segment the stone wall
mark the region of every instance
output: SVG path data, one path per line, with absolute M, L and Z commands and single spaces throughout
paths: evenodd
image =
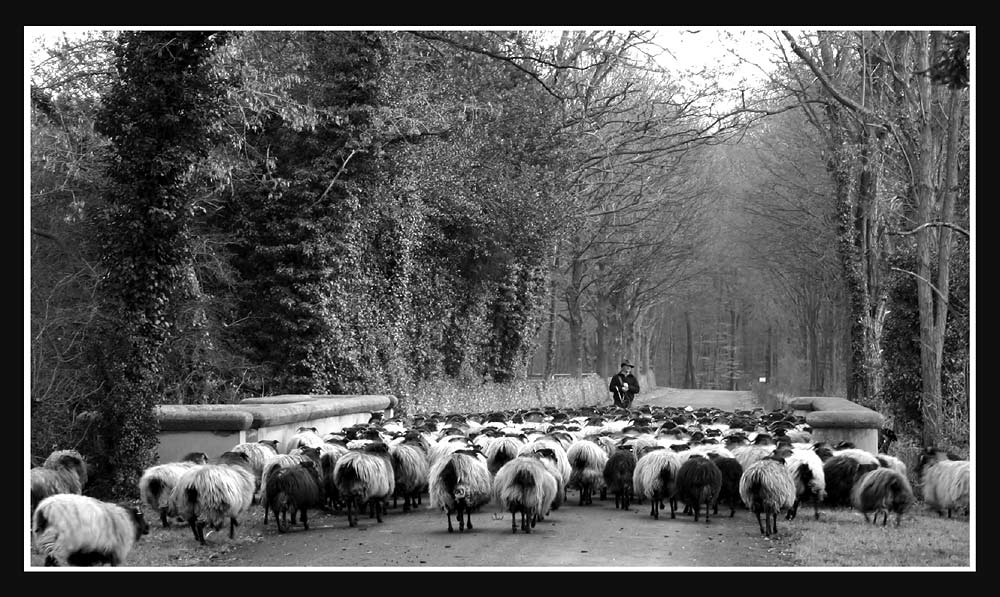
M 804 415 L 806 422 L 812 429 L 812 442 L 826 442 L 833 444 L 843 441 L 850 441 L 858 448 L 874 454 L 878 453 L 878 439 L 879 431 L 885 423 L 884 417 L 877 412 L 839 397 L 797 397 L 787 401 L 787 407 L 793 409 L 796 414 Z
M 285 453 L 289 450 L 288 441 L 300 427 L 316 427 L 321 434 L 335 432 L 356 424 L 366 424 L 375 413 L 391 419 L 397 401 L 395 395 L 282 395 L 247 399 L 237 404 L 195 405 L 161 405 L 156 408 L 160 427 L 158 451 L 158 462 L 177 461 L 190 452 L 205 452 L 211 459 L 240 443 L 269 439 L 278 440 L 279 451 Z

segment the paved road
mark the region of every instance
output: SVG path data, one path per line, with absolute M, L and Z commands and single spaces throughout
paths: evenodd
M 734 518 L 727 518 L 728 508 L 720 506 L 720 516 L 695 523 L 692 516 L 679 515 L 671 521 L 669 511 L 657 521 L 649 515 L 649 504 L 635 504 L 627 511 L 615 509 L 613 498 L 586 506 L 577 506 L 578 493 L 569 491 L 569 501 L 536 526 L 532 534 L 512 533 L 509 513 L 498 519 L 495 505 L 491 504 L 473 516 L 474 531 L 458 533 L 448 533 L 445 513 L 428 509 L 426 498 L 422 507 L 412 512 L 390 511 L 381 524 L 362 516 L 357 527 L 349 529 L 345 516 L 310 514 L 312 528 L 306 532 L 299 527 L 289 533 L 278 535 L 273 524 L 265 528 L 255 521 L 240 529 L 248 540 L 208 565 L 246 567 L 487 567 L 622 567 L 626 568 L 701 567 L 778 567 L 791 565 L 792 557 L 787 539 L 782 534 L 772 539 L 761 538 L 756 519 L 744 509 L 738 509 Z M 748 409 L 757 406 L 751 393 L 660 388 L 640 394 L 634 405 L 716 406 L 725 410 Z M 209 540 L 224 541 L 220 536 Z
M 750 391 L 696 390 L 690 390 L 671 388 L 657 388 L 648 392 L 642 391 L 636 398 L 632 406 L 640 406 L 647 404 L 654 406 L 676 406 L 681 407 L 690 406 L 695 409 L 703 407 L 715 407 L 727 411 L 733 411 L 741 409 L 749 410 L 761 406 Z

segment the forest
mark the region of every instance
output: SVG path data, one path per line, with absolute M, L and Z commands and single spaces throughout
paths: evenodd
M 412 394 L 432 380 L 460 388 L 555 376 L 612 375 L 625 357 L 663 386 L 747 391 L 760 385 L 791 395 L 839 395 L 884 413 L 897 433 L 925 445 L 969 446 L 972 405 L 972 116 L 974 30 L 852 30 L 728 33 L 736 58 L 767 76 L 740 80 L 723 65 L 677 68 L 659 30 L 253 30 L 51 30 L 31 46 L 25 110 L 30 126 L 25 237 L 30 293 L 26 346 L 32 456 L 71 446 L 93 454 L 108 491 L 125 484 L 152 461 L 158 404 L 212 404 L 272 394 Z M 760 52 L 740 57 L 748 43 Z

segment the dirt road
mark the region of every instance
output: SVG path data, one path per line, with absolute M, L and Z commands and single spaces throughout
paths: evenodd
M 578 495 L 571 490 L 568 502 L 536 526 L 532 534 L 512 533 L 509 512 L 501 517 L 492 503 L 472 518 L 474 529 L 460 534 L 454 519 L 455 532 L 448 534 L 445 513 L 428 509 L 426 500 L 418 510 L 403 514 L 400 509 L 391 510 L 381 523 L 363 516 L 356 528 L 349 527 L 345 516 L 313 514 L 309 532 L 299 526 L 285 534 L 278 534 L 273 523 L 265 528 L 256 520 L 239 529 L 245 540 L 203 565 L 235 567 L 312 567 L 498 568 L 517 567 L 574 568 L 779 567 L 792 566 L 787 534 L 768 540 L 760 536 L 756 520 L 748 511 L 740 509 L 731 519 L 725 506 L 707 523 L 680 514 L 672 521 L 668 512 L 658 520 L 651 518 L 648 504 L 633 504 L 629 511 L 615 509 L 613 498 L 586 506 L 577 505 Z M 658 390 L 641 394 L 634 404 L 713 406 L 729 410 L 755 407 L 750 392 Z M 214 536 L 209 542 L 225 542 L 226 537 Z M 782 519 L 780 528 L 789 528 Z

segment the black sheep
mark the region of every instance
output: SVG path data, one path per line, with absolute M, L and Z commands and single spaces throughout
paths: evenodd
M 722 484 L 722 474 L 719 468 L 711 459 L 696 454 L 691 456 L 682 464 L 677 476 L 677 495 L 680 501 L 693 510 L 696 523 L 699 519 L 700 508 L 703 503 L 706 509 L 705 516 L 707 524 L 710 519 L 709 513 L 711 507 L 715 504 L 720 492 Z
M 604 468 L 603 475 L 607 489 L 615 495 L 615 505 L 616 509 L 628 510 L 633 489 L 633 475 L 637 460 L 629 445 L 624 445 L 617 448 L 614 453 L 610 455 Z
M 279 532 L 284 533 L 287 529 L 286 515 L 290 512 L 293 525 L 298 514 L 305 530 L 309 529 L 307 514 L 308 508 L 322 508 L 326 506 L 324 487 L 314 463 L 307 460 L 297 465 L 277 470 L 268 484 L 265 500 L 275 517 Z
M 824 462 L 823 467 L 826 486 L 826 504 L 834 507 L 843 506 L 851 506 L 851 493 L 855 483 L 866 473 L 877 468 L 877 465 L 861 464 L 856 460 L 848 456 L 834 456 Z
M 713 508 L 713 514 L 718 514 L 718 502 L 727 502 L 731 508 L 730 517 L 734 517 L 737 504 L 741 502 L 739 491 L 739 482 L 743 472 L 743 466 L 734 458 L 726 457 L 713 452 L 709 454 L 710 460 L 718 467 L 722 475 L 722 481 L 718 497 Z

